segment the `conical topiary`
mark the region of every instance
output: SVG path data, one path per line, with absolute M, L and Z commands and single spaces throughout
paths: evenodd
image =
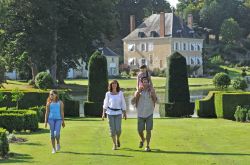
M 179 117 L 192 115 L 194 110 L 194 105 L 190 103 L 190 96 L 188 84 L 187 69 L 186 60 L 184 56 L 177 52 L 176 52 L 167 58 L 166 79 L 166 86 L 165 101 L 163 111 L 164 111 L 163 115 L 166 116 Z M 162 104 L 161 106 L 161 111 L 162 109 Z
M 85 115 L 90 116 L 100 116 L 102 111 L 102 104 L 105 97 L 105 94 L 107 90 L 108 84 L 108 79 L 107 62 L 106 57 L 102 55 L 99 51 L 95 51 L 90 58 L 89 62 L 89 66 L 88 85 L 88 102 L 85 102 L 84 108 L 85 114 Z

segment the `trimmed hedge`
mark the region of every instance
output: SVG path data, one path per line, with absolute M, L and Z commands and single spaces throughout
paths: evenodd
M 80 113 L 79 115 L 79 109 L 80 105 L 79 101 L 69 100 L 65 100 L 64 103 L 64 112 L 65 116 L 75 117 L 79 117 Z
M 250 93 L 246 93 L 248 92 L 244 93 L 217 93 L 216 92 L 214 101 L 216 114 L 218 118 L 223 118 L 227 119 L 234 120 L 234 114 L 238 105 L 240 106 L 244 106 L 249 105 L 250 107 Z
M 160 116 L 163 117 L 169 117 L 167 116 L 173 117 L 188 116 L 193 115 L 194 109 L 194 103 L 186 102 L 187 103 L 183 102 L 176 102 L 174 103 L 160 103 L 159 110 Z
M 103 102 L 85 102 L 84 105 L 84 115 L 86 116 L 90 116 L 101 117 L 103 109 Z
M 8 154 L 9 149 L 9 145 L 6 133 L 6 130 L 2 128 L 0 128 L 0 156 L 3 157 Z
M 190 102 L 190 94 L 188 85 L 187 70 L 186 60 L 184 56 L 177 52 L 176 52 L 167 58 L 166 80 L 165 104 L 162 109 L 162 112 L 165 114 L 162 116 L 179 117 L 188 116 L 193 114 L 194 110 L 194 108 Z
M 102 55 L 99 51 L 95 51 L 91 56 L 89 62 L 89 69 L 88 67 L 89 73 L 88 78 L 89 82 L 88 89 L 88 101 L 95 102 L 101 102 L 103 101 L 105 97 L 105 93 L 107 92 L 108 86 L 108 79 L 107 62 L 106 57 Z
M 47 93 L 31 92 L 24 92 L 24 96 L 19 102 L 19 108 L 22 109 L 30 109 L 37 111 L 38 109 L 33 107 L 40 107 L 45 105 L 49 94 L 46 92 Z M 59 93 L 59 97 L 63 99 L 62 100 L 64 103 L 65 107 L 64 112 L 65 110 L 65 116 L 78 117 L 79 117 L 79 101 L 70 100 L 68 99 L 70 98 L 63 96 L 67 94 L 63 93 Z M 3 92 L 7 97 L 5 101 L 4 102 L 0 102 L 0 107 L 2 107 L 1 109 L 5 107 L 15 107 L 16 105 L 16 103 L 12 102 L 11 99 L 11 92 Z M 41 117 L 38 113 L 39 119 L 39 121 L 43 122 L 44 120 L 45 119 L 41 119 L 43 114 L 41 114 Z
M 44 123 L 45 117 L 46 107 L 44 106 L 35 106 L 37 107 L 32 107 L 28 109 L 31 110 L 36 111 L 38 120 L 40 123 Z
M 195 100 L 195 110 L 197 111 L 197 115 L 200 117 L 209 118 L 215 118 L 217 117 L 215 111 L 214 100 L 214 96 L 216 92 L 214 91 L 210 91 L 207 96 L 203 99 L 199 100 Z
M 214 117 L 223 118 L 227 119 L 234 120 L 234 116 L 236 109 L 237 106 L 250 106 L 250 93 L 248 92 L 229 92 L 221 91 L 218 91 L 214 92 L 210 92 L 208 96 L 204 99 L 200 100 L 196 100 L 195 105 L 195 107 L 197 111 L 199 117 Z
M 31 107 L 37 106 L 41 106 L 46 104 L 47 96 L 48 98 L 48 93 L 32 92 L 24 92 L 24 96 L 19 102 L 19 108 L 22 109 L 27 109 Z M 16 103 L 11 101 L 11 92 L 2 92 L 7 96 L 5 100 L 6 101 L 0 102 L 0 107 L 15 107 L 16 105 Z
M 27 130 L 36 131 L 38 128 L 38 121 L 37 114 L 35 111 L 29 110 L 3 110 L 1 111 L 0 112 L 0 127 L 2 127 L 6 129 L 10 132 L 11 132 L 14 130 L 19 131 L 23 130 Z

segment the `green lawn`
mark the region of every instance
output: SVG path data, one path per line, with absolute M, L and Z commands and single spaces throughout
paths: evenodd
M 239 165 L 249 164 L 250 160 L 250 142 L 249 138 L 250 126 L 248 123 L 237 123 L 233 121 L 220 119 L 210 119 L 178 118 L 155 119 L 151 146 L 153 152 L 147 153 L 138 148 L 139 139 L 136 130 L 136 119 L 123 120 L 123 131 L 121 139 L 121 149 L 115 151 L 111 150 L 112 146 L 111 139 L 108 134 L 109 130 L 107 121 L 103 121 L 93 118 L 82 118 L 72 119 L 66 120 L 66 127 L 62 131 L 61 139 L 62 145 L 61 151 L 55 154 L 51 154 L 51 146 L 49 140 L 49 134 L 48 130 L 42 129 L 42 131 L 32 134 L 20 134 L 16 137 L 22 137 L 27 139 L 27 142 L 20 144 L 10 144 L 10 149 L 13 156 L 8 160 L 0 161 L 0 164 L 16 164 L 20 165 L 33 163 L 37 165 L 52 164 L 75 165 L 79 164 L 106 165 L 117 165 L 121 164 L 138 165 L 168 165 L 176 164 L 184 165 L 188 164 L 201 165 L 205 164 L 232 165 Z M 40 127 L 44 126 L 41 123 Z
M 212 79 L 206 78 L 190 78 L 188 79 L 189 83 L 189 86 L 192 87 L 202 87 L 206 88 L 208 86 L 212 87 Z M 136 88 L 136 78 L 133 78 L 129 79 L 118 79 L 119 83 L 122 88 Z M 154 87 L 159 88 L 165 88 L 166 78 L 164 77 L 152 77 L 152 80 Z M 81 79 L 73 80 L 67 79 L 69 80 L 65 80 L 66 84 L 71 84 L 86 85 L 84 86 L 88 85 L 88 80 L 86 79 Z
M 228 73 L 231 78 L 240 77 L 241 77 L 242 70 L 241 69 L 226 67 L 228 66 L 220 66 L 221 68 L 229 70 L 228 71 Z M 250 72 L 247 71 L 247 73 L 246 71 L 247 75 L 250 75 Z

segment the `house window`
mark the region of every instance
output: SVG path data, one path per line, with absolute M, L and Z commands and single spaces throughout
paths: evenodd
M 141 60 L 142 65 L 145 65 L 146 64 L 146 60 L 144 59 Z
M 175 44 L 174 50 L 179 50 L 179 43 L 177 41 Z
M 148 51 L 153 51 L 153 47 L 154 47 L 153 43 L 149 43 L 148 46 Z
M 194 51 L 195 50 L 195 46 L 192 42 L 191 46 L 191 50 Z
M 183 49 L 184 51 L 187 50 L 186 43 L 183 43 Z
M 198 43 L 197 48 L 197 50 L 200 51 L 201 49 L 201 47 Z
M 136 58 L 129 58 L 128 60 L 128 64 L 131 65 L 136 65 Z
M 147 51 L 146 48 L 146 43 L 142 43 L 141 46 L 141 51 Z
M 199 58 L 197 58 L 197 64 L 200 65 L 201 63 Z
M 139 61 L 139 65 L 147 65 L 147 60 L 145 58 L 141 58 Z
M 135 51 L 135 44 L 128 44 L 128 51 Z
M 192 57 L 190 62 L 192 66 L 193 65 L 195 64 L 195 63 L 193 58 Z
M 112 62 L 114 62 L 114 58 L 112 58 Z

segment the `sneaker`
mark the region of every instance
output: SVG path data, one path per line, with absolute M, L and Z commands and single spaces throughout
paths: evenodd
M 112 148 L 112 150 L 117 150 L 117 146 L 115 144 Z
M 140 141 L 139 146 L 139 148 L 142 148 L 143 147 L 143 143 L 144 142 Z
M 55 155 L 56 151 L 53 147 L 52 152 L 53 155 L 54 153 Z
M 146 152 L 150 152 L 151 150 L 149 146 L 148 145 L 145 149 Z
M 60 151 L 60 144 L 57 144 L 56 147 L 56 151 Z
M 117 141 L 117 147 L 120 147 L 120 141 Z

